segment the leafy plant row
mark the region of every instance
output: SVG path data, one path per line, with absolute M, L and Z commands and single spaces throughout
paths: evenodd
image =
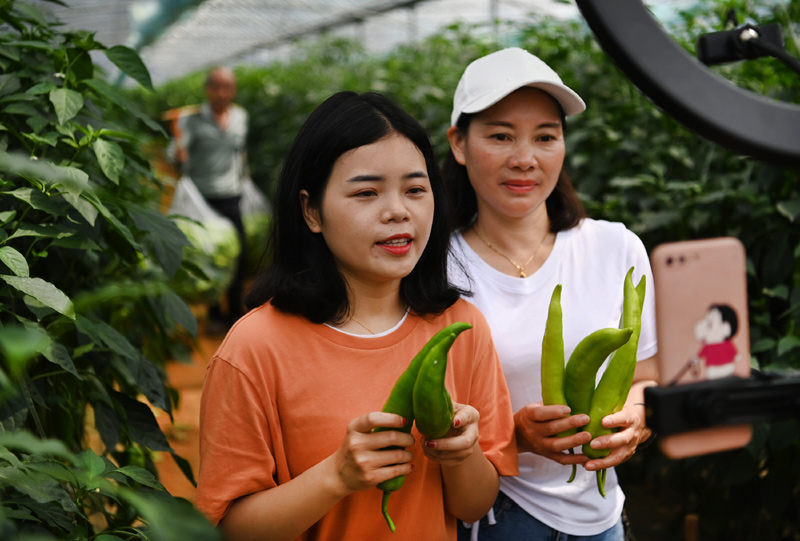
M 196 317 L 168 281 L 180 269 L 192 271 L 193 261 L 182 257 L 187 238 L 159 209 L 163 188 L 153 173 L 143 141 L 163 133 L 160 125 L 137 107 L 95 67 L 90 52 L 103 54 L 145 89 L 152 89 L 148 72 L 135 52 L 123 46 L 106 48 L 85 31 L 64 31 L 37 5 L 3 0 L 0 6 L 0 354 L 0 539 L 187 539 L 219 539 L 218 534 L 189 502 L 171 497 L 155 477 L 154 452 L 171 454 L 188 476 L 193 475 L 187 462 L 175 454 L 155 419 L 153 407 L 170 414 L 179 396 L 167 385 L 164 368 L 167 360 L 186 358 L 197 332 Z

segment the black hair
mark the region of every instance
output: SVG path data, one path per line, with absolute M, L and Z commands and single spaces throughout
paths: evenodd
M 738 330 L 738 317 L 734 309 L 725 304 L 713 304 L 709 307 L 709 311 L 714 310 L 719 311 L 723 322 L 729 323 L 731 330 L 729 337 L 728 338 L 735 336 Z
M 434 200 L 434 216 L 429 240 L 413 271 L 401 280 L 400 291 L 401 300 L 416 314 L 439 314 L 458 300 L 460 291 L 449 284 L 447 277 L 447 262 L 449 231 L 447 221 L 449 210 L 442 177 L 429 139 L 423 127 L 390 98 L 375 92 L 357 93 L 345 90 L 329 97 L 312 112 L 301 127 L 286 156 L 279 176 L 273 226 L 270 236 L 272 258 L 269 265 L 257 279 L 245 302 L 250 309 L 268 302 L 283 311 L 300 315 L 316 323 L 343 321 L 349 313 L 348 288 L 322 235 L 313 233 L 304 220 L 299 194 L 302 189 L 308 192 L 311 206 L 319 208 L 330 175 L 337 160 L 347 151 L 370 144 L 395 133 L 406 137 L 420 150 L 424 157 Z
M 441 168 L 453 213 L 451 225 L 453 229 L 465 228 L 471 224 L 477 212 L 477 196 L 470 182 L 466 167 L 457 162 L 451 148 L 445 158 Z M 570 229 L 578 225 L 586 215 L 585 209 L 579 198 L 569 177 L 562 168 L 555 188 L 545 202 L 550 224 L 550 232 L 557 232 Z M 476 114 L 461 113 L 456 126 L 462 136 L 466 138 L 472 120 Z M 554 100 L 558 106 L 564 132 L 566 132 L 566 118 L 562 107 Z

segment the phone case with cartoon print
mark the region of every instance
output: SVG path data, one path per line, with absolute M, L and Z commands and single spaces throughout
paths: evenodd
M 676 242 L 659 245 L 650 253 L 654 277 L 658 347 L 659 386 L 670 386 L 730 377 L 748 378 L 750 374 L 750 361 L 745 252 L 742 243 L 732 236 L 708 239 Z M 753 427 L 749 424 L 708 428 L 659 438 L 661 449 L 668 457 L 677 458 L 712 453 L 742 447 L 750 441 Z

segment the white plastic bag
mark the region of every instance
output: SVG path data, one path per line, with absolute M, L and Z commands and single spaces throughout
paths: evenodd
M 243 217 L 256 214 L 271 214 L 271 206 L 268 200 L 261 190 L 258 188 L 249 176 L 242 177 L 242 193 L 240 203 L 240 209 Z
M 168 213 L 190 242 L 190 246 L 185 248 L 184 255 L 193 261 L 192 269 L 200 269 L 203 274 L 187 274 L 179 272 L 175 279 L 182 282 L 180 290 L 182 295 L 187 302 L 211 302 L 223 294 L 233 280 L 233 274 L 241 247 L 236 229 L 231 221 L 214 210 L 205 200 L 190 177 L 182 177 L 177 184 Z

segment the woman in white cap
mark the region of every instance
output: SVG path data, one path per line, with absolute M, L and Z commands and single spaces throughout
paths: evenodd
M 564 170 L 566 117 L 585 110 L 585 102 L 542 60 L 519 48 L 507 48 L 477 59 L 467 67 L 455 91 L 452 124 L 447 133 L 451 150 L 444 164 L 444 175 L 454 204 L 456 229 L 451 238 L 451 279 L 474 294 L 470 298 L 488 319 L 511 394 L 520 463 L 520 476 L 501 478 L 501 491 L 491 513 L 478 523 L 460 526 L 459 539 L 499 540 L 545 539 L 624 540 L 623 513 L 624 496 L 612 467 L 627 460 L 651 433 L 645 426 L 643 389 L 655 379 L 656 338 L 653 294 L 645 296 L 635 382 L 623 411 L 605 417 L 603 424 L 620 430 L 593 440 L 586 430 L 559 439 L 558 432 L 586 425 L 588 415 L 571 415 L 567 406 L 543 406 L 540 373 L 542 341 L 550 298 L 557 283 L 562 285 L 563 334 L 566 358 L 581 339 L 599 328 L 618 327 L 622 310 L 624 278 L 632 265 L 634 284 L 645 274 L 649 288 L 653 281 L 647 253 L 640 239 L 623 225 L 589 218 Z M 588 460 L 579 449 L 589 441 L 594 448 L 611 450 L 605 459 Z M 597 490 L 595 472 L 607 468 L 604 498 Z M 576 479 L 567 484 L 573 465 L 578 465 Z

